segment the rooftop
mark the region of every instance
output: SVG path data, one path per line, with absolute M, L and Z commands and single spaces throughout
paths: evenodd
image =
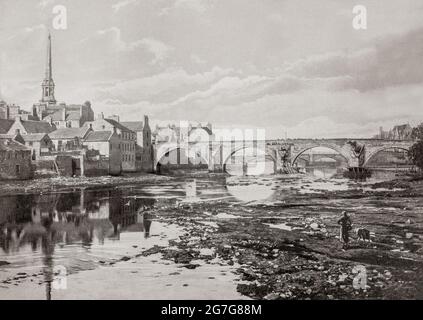
M 55 126 L 51 126 L 48 122 L 41 121 L 25 120 L 21 120 L 21 122 L 23 126 L 28 133 L 49 133 L 55 130 Z
M 108 122 L 112 125 L 118 129 L 122 130 L 123 131 L 133 131 L 124 125 L 112 119 L 103 119 Z
M 122 125 L 135 132 L 143 131 L 144 125 L 142 121 L 130 121 L 128 122 L 121 122 Z
M 46 135 L 47 137 L 47 133 L 34 133 L 36 134 L 31 134 L 21 135 L 21 136 L 25 142 L 37 141 L 41 141 Z
M 51 139 L 71 139 L 76 137 L 80 138 L 84 138 L 87 133 L 90 129 L 89 127 L 83 127 L 79 128 L 60 128 L 50 133 L 49 135 Z
M 26 147 L 22 144 L 13 140 L 9 139 L 0 139 L 0 151 L 30 151 L 30 149 Z
M 87 142 L 100 142 L 109 141 L 110 137 L 112 136 L 112 132 L 110 131 L 90 131 L 86 137 L 85 140 Z
M 12 125 L 13 125 L 14 121 L 15 120 L 0 119 L 0 134 L 7 134 L 7 133 Z

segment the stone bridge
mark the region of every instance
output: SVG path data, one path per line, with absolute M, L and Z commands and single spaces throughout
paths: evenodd
M 181 160 L 181 156 L 177 156 L 172 159 L 166 159 L 173 150 L 180 152 L 186 153 L 193 163 L 207 164 L 209 171 L 224 171 L 227 164 L 236 157 L 242 157 L 246 150 L 253 150 L 253 154 L 259 159 L 274 162 L 274 172 L 280 172 L 288 166 L 295 166 L 296 161 L 304 153 L 313 148 L 322 147 L 328 148 L 333 150 L 343 158 L 348 167 L 366 167 L 370 159 L 380 152 L 387 149 L 393 148 L 402 149 L 406 151 L 413 145 L 414 141 L 404 140 L 360 139 L 338 138 L 340 139 L 291 139 L 269 140 L 248 140 L 244 141 L 240 140 L 224 141 L 196 141 L 184 143 L 161 143 L 155 146 L 155 165 L 159 162 L 170 163 Z

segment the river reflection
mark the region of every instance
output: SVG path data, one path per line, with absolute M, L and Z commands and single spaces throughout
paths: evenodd
M 145 214 L 148 208 L 154 206 L 155 200 L 151 198 L 137 198 L 125 197 L 120 190 L 97 190 L 81 189 L 68 192 L 40 195 L 20 195 L 0 197 L 0 205 L 2 209 L 0 215 L 0 247 L 4 255 L 20 251 L 42 251 L 48 254 L 55 245 L 61 246 L 78 243 L 83 247 L 89 247 L 94 242 L 104 244 L 105 239 L 119 239 L 122 231 L 141 231 L 148 237 L 152 218 Z

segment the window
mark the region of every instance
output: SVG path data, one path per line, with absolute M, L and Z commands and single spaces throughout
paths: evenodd
M 33 142 L 29 142 L 29 146 L 33 146 Z
M 16 167 L 16 174 L 19 174 L 20 172 L 20 165 L 16 165 L 15 169 Z

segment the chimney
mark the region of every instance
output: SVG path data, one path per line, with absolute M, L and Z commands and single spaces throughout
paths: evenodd
M 102 111 L 99 115 L 98 113 L 98 119 L 104 119 L 104 115 Z
M 17 115 L 15 118 L 16 121 L 21 122 L 21 120 L 22 120 L 20 115 Z
M 113 114 L 115 115 L 110 116 L 109 119 L 113 120 L 119 123 L 120 122 L 120 118 L 119 115 Z
M 62 120 L 65 121 L 66 119 L 66 108 L 63 108 L 62 111 Z

